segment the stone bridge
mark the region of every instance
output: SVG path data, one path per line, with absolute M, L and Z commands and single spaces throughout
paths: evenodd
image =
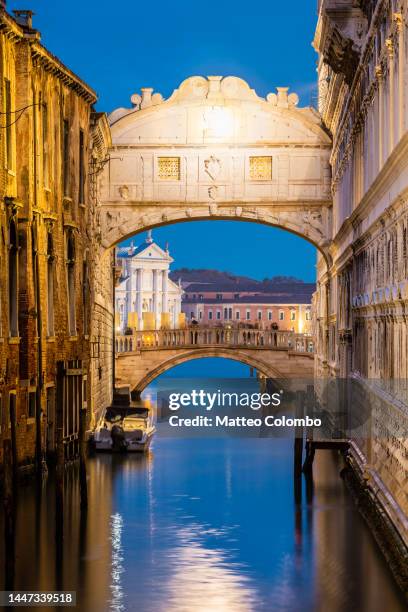
M 129 335 L 116 337 L 116 384 L 130 384 L 133 394 L 137 395 L 160 374 L 184 362 L 205 357 L 219 357 L 238 361 L 256 369 L 260 375 L 269 378 L 312 378 L 314 370 L 314 345 L 312 336 L 284 331 L 279 331 L 198 327 L 182 330 L 158 330 L 139 332 Z
M 185 80 L 167 100 L 149 88 L 143 88 L 141 94 L 132 95 L 132 108 L 118 108 L 108 116 L 113 140 L 103 170 L 98 176 L 99 238 L 102 248 L 109 249 L 119 242 L 137 233 L 156 227 L 179 222 L 209 219 L 250 221 L 279 227 L 301 236 L 316 246 L 329 262 L 332 229 L 329 156 L 331 149 L 331 139 L 323 127 L 318 113 L 311 108 L 297 108 L 298 96 L 281 87 L 263 99 L 243 80 L 237 77 L 195 76 Z

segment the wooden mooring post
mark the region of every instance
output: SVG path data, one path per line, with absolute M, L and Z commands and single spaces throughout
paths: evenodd
M 304 429 L 302 425 L 298 425 L 295 427 L 294 450 L 294 473 L 295 477 L 301 475 L 302 471 L 303 442 Z M 304 414 L 304 394 L 301 390 L 296 392 L 295 413 L 295 419 L 302 419 Z

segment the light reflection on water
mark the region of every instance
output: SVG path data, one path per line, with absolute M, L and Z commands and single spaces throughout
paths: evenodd
M 21 486 L 14 538 L 15 555 L 4 576 L 14 589 L 77 590 L 78 610 L 85 612 L 165 612 L 245 612 L 249 611 L 312 612 L 323 610 L 341 612 L 355 609 L 364 612 L 401 611 L 405 608 L 384 561 L 338 475 L 341 465 L 331 453 L 317 453 L 314 490 L 303 488 L 301 504 L 295 504 L 292 477 L 292 447 L 290 439 L 231 439 L 201 440 L 157 439 L 147 456 L 99 455 L 88 461 L 90 507 L 85 515 L 80 513 L 77 476 L 74 469 L 67 476 L 63 540 L 55 547 L 55 492 L 51 473 L 41 492 L 32 484 Z M 1 562 L 5 568 L 4 548 L 1 544 Z
M 77 470 L 67 471 L 64 516 L 64 536 L 61 540 L 55 509 L 55 491 L 52 472 L 40 490 L 32 483 L 21 486 L 13 536 L 0 545 L 4 587 L 26 590 L 76 590 L 79 612 L 269 612 L 273 610 L 279 612 L 347 612 L 354 609 L 363 612 L 404 611 L 405 606 L 382 557 L 339 476 L 341 464 L 337 457 L 327 452 L 317 453 L 314 469 L 314 483 L 303 483 L 300 497 L 295 495 L 292 474 L 292 441 L 284 439 L 165 439 L 157 435 L 148 455 L 98 455 L 88 460 L 89 508 L 87 513 L 80 513 Z M 144 396 L 154 402 L 155 390 L 151 387 Z
M 111 518 L 111 570 L 111 582 L 110 586 L 112 597 L 110 604 L 110 610 L 113 612 L 121 612 L 125 610 L 125 607 L 123 602 L 124 594 L 121 582 L 121 576 L 125 570 L 123 564 L 122 533 L 123 535 L 123 520 L 120 514 L 116 512 Z

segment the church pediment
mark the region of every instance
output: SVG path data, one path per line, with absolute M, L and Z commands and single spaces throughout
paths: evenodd
M 135 257 L 137 259 L 152 259 L 159 260 L 172 261 L 168 253 L 167 253 L 156 244 L 152 243 L 138 253 Z

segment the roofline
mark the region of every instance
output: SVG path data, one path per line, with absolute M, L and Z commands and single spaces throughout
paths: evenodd
M 55 74 L 69 87 L 74 90 L 90 104 L 95 104 L 98 98 L 97 93 L 72 71 L 56 56 L 51 53 L 40 41 L 40 34 L 37 30 L 24 27 L 17 22 L 12 15 L 9 14 L 5 8 L 0 8 L 0 29 L 7 32 L 9 36 L 19 40 L 19 41 L 26 40 L 31 48 L 31 54 L 33 58 L 41 62 L 46 70 Z

